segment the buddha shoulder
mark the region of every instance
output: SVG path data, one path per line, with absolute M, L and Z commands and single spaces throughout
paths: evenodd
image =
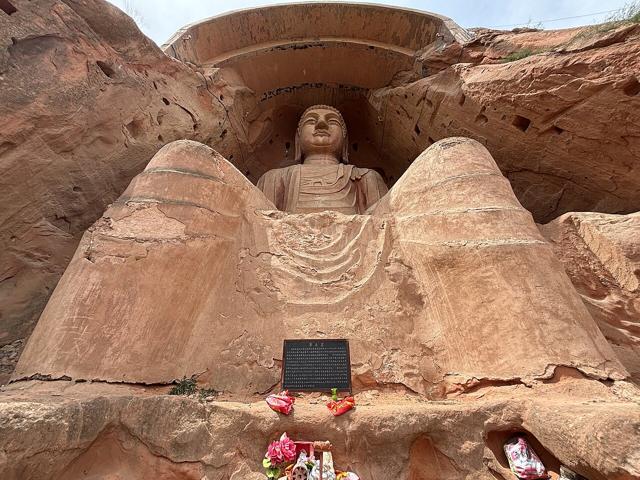
M 272 169 L 264 173 L 259 179 L 257 184 L 258 188 L 264 191 L 264 187 L 268 185 L 283 181 L 289 178 L 295 169 L 300 167 L 298 165 L 292 165 L 287 167 Z
M 379 181 L 384 182 L 382 176 L 375 170 L 366 168 L 354 167 L 351 173 L 351 180 L 358 181 L 366 177 L 366 180 L 375 181 Z

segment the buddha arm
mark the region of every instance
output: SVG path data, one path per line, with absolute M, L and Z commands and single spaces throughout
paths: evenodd
M 285 188 L 283 176 L 283 169 L 277 169 L 266 172 L 258 181 L 257 186 L 264 194 L 279 210 L 283 210 L 285 206 Z
M 359 191 L 361 211 L 363 213 L 382 198 L 387 193 L 388 189 L 383 179 L 379 173 L 374 170 L 364 169 L 357 169 L 364 172 L 359 180 Z

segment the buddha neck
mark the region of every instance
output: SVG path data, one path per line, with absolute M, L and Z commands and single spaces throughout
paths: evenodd
M 305 157 L 303 161 L 303 165 L 338 165 L 340 162 L 337 157 L 331 154 L 326 154 L 311 154 Z

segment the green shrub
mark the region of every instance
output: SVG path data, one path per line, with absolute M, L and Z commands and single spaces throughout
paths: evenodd
M 216 396 L 219 392 L 211 388 L 197 388 L 197 381 L 195 375 L 190 378 L 183 377 L 181 380 L 175 381 L 175 385 L 168 391 L 169 395 L 181 395 L 186 396 L 198 394 L 199 400 L 204 401 L 207 397 Z
M 187 396 L 196 393 L 197 387 L 196 379 L 193 377 L 189 378 L 183 377 L 183 379 L 176 382 L 176 385 L 171 388 L 168 395 L 183 395 Z

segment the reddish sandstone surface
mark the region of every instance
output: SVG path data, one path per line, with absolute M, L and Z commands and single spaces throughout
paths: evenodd
M 640 383 L 640 244 L 640 214 L 618 215 L 591 213 L 570 213 L 563 216 L 541 227 L 542 233 L 549 241 L 587 307 L 619 358 L 636 382 Z
M 637 75 L 640 59 L 640 26 L 634 25 L 603 33 L 592 30 L 574 30 L 570 40 L 567 32 L 560 32 L 554 42 L 552 32 L 539 32 L 499 34 L 492 32 L 481 35 L 469 45 L 451 47 L 450 55 L 464 60 L 436 74 L 409 84 L 377 91 L 378 111 L 388 116 L 386 145 L 402 148 L 396 158 L 411 158 L 431 142 L 450 135 L 468 136 L 477 139 L 489 149 L 523 205 L 540 222 L 546 222 L 568 211 L 596 211 L 612 213 L 637 212 L 640 175 L 637 159 L 640 154 L 640 81 Z M 524 51 L 540 51 L 517 61 L 502 63 L 494 57 Z M 547 47 L 542 47 L 534 40 L 536 35 L 542 36 Z M 485 43 L 478 58 L 472 55 Z
M 265 446 L 285 429 L 295 436 L 333 441 L 337 464 L 370 479 L 405 478 L 414 480 L 511 478 L 500 447 L 516 431 L 527 435 L 556 479 L 560 462 L 592 480 L 640 478 L 640 412 L 638 338 L 638 233 L 640 122 L 640 29 L 635 24 L 551 32 L 477 30 L 474 38 L 444 17 L 367 5 L 279 6 L 212 19 L 179 32 L 162 54 L 121 11 L 99 0 L 11 0 L 0 12 L 0 160 L 3 174 L 0 186 L 0 382 L 7 377 L 63 271 L 67 270 L 10 384 L 0 392 L 0 477 L 12 479 L 75 478 L 259 479 Z M 340 108 L 350 126 L 350 158 L 356 166 L 376 169 L 393 189 L 372 216 L 346 216 L 329 212 L 298 216 L 275 212 L 252 184 L 267 170 L 292 165 L 294 124 L 305 107 L 321 102 Z M 257 393 L 277 388 L 282 324 L 296 336 L 352 336 L 357 410 L 337 419 L 330 416 L 319 395 L 302 395 L 291 418 L 270 411 Z M 474 142 L 461 140 L 463 154 L 449 160 L 480 159 L 492 181 L 473 184 L 477 170 L 448 178 L 438 164 L 450 136 L 475 138 L 491 155 Z M 166 384 L 188 374 L 225 392 L 210 401 L 168 396 Z M 472 215 L 477 200 L 497 203 L 481 212 L 482 222 Z M 321 275 L 324 288 L 307 288 Z M 165 164 L 169 149 L 181 153 Z
M 5 387 L 0 399 L 0 449 L 0 470 L 6 480 L 33 480 L 47 478 L 56 480 L 158 478 L 177 480 L 260 480 L 265 478 L 261 463 L 267 444 L 286 430 L 293 438 L 328 440 L 334 445 L 335 465 L 358 473 L 364 479 L 459 480 L 514 480 L 501 449 L 504 441 L 517 431 L 527 436 L 555 480 L 561 463 L 592 480 L 624 480 L 640 478 L 640 464 L 636 447 L 640 439 L 640 413 L 638 392 L 624 382 L 611 386 L 581 378 L 570 371 L 559 371 L 554 378 L 528 386 L 520 385 L 481 389 L 467 395 L 434 402 L 411 394 L 382 391 L 355 392 L 356 409 L 340 417 L 333 417 L 325 405 L 329 397 L 312 394 L 301 395 L 296 401 L 293 414 L 289 418 L 271 411 L 262 398 L 225 396 L 207 398 L 166 396 L 167 387 L 140 387 L 68 382 L 25 382 Z
M 122 192 L 133 177 L 142 170 L 156 151 L 167 142 L 182 138 L 191 138 L 203 141 L 220 140 L 225 124 L 224 108 L 208 90 L 203 77 L 181 63 L 167 57 L 135 27 L 134 22 L 117 9 L 104 2 L 82 1 L 11 1 L 18 10 L 10 16 L 0 10 L 0 163 L 2 171 L 0 192 L 0 345 L 9 345 L 0 365 L 0 378 L 6 379 L 13 366 L 11 356 L 29 334 L 74 251 L 82 234 Z

